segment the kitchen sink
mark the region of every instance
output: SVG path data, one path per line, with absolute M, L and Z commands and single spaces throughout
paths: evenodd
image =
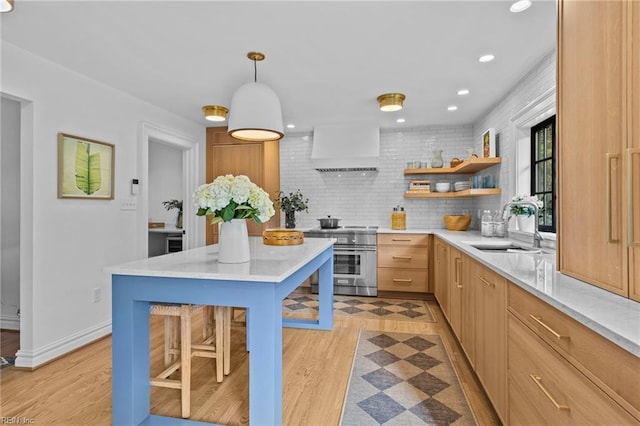
M 545 249 L 541 249 L 532 247 L 522 246 L 506 240 L 477 240 L 475 241 L 462 241 L 462 243 L 469 245 L 483 252 L 498 253 L 517 253 L 540 254 L 547 254 L 552 253 Z

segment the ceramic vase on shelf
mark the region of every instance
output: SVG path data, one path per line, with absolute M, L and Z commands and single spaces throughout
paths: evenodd
M 433 153 L 433 158 L 431 162 L 431 167 L 434 168 L 442 168 L 444 163 L 443 161 L 442 154 L 442 150 L 434 150 Z
M 516 215 L 517 222 L 519 231 L 533 233 L 535 228 L 535 224 L 534 222 L 535 218 L 534 215 Z
M 250 252 L 248 234 L 246 219 L 232 219 L 230 222 L 221 222 L 219 233 L 219 248 L 218 263 L 238 263 L 249 262 L 250 258 Z
M 295 211 L 285 211 L 285 228 L 290 229 L 291 229 L 295 228 Z

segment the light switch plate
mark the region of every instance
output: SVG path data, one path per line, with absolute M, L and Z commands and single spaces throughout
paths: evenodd
M 121 200 L 121 210 L 136 210 L 137 208 L 137 200 L 134 198 L 127 198 Z

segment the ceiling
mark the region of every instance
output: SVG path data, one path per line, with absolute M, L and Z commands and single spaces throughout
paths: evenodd
M 295 123 L 295 132 L 307 132 L 317 125 L 371 120 L 383 128 L 393 128 L 474 123 L 508 92 L 532 68 L 555 48 L 556 5 L 554 0 L 534 0 L 529 10 L 516 14 L 509 12 L 510 2 L 496 1 L 191 1 L 39 1 L 15 0 L 15 11 L 1 16 L 1 39 L 204 126 L 213 126 L 203 118 L 201 107 L 208 104 L 229 106 L 235 88 L 254 79 L 253 63 L 245 55 L 252 50 L 264 52 L 267 58 L 258 64 L 257 80 L 270 86 L 280 96 L 285 124 Z M 407 95 L 403 111 L 387 113 L 378 110 L 376 97 L 386 92 L 401 92 Z M 495 55 L 495 61 L 481 65 L 476 59 L 487 52 Z M 471 94 L 459 97 L 456 92 L 465 87 Z M 449 105 L 458 105 L 458 111 L 447 111 Z M 407 119 L 402 125 L 395 121 L 400 117 Z

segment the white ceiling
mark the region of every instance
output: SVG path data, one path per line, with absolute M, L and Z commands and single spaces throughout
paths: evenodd
M 253 80 L 253 64 L 245 55 L 252 50 L 264 52 L 267 60 L 258 63 L 258 81 L 270 85 L 280 97 L 285 124 L 294 123 L 297 131 L 309 131 L 316 125 L 360 121 L 374 121 L 382 128 L 412 127 L 429 125 L 473 123 L 506 94 L 526 73 L 555 48 L 556 5 L 554 0 L 534 0 L 531 8 L 520 14 L 509 13 L 510 2 L 498 1 L 211 1 L 39 1 L 15 0 L 15 11 L 1 17 L 1 39 L 200 124 L 211 126 L 203 117 L 201 106 L 208 104 L 229 105 L 234 90 L 244 83 Z M 385 113 L 378 111 L 376 97 L 385 92 L 406 93 L 405 107 L 401 112 Z M 492 52 L 497 58 L 489 64 L 478 63 L 477 57 Z M 455 94 L 459 88 L 467 88 L 472 92 L 463 98 Z M 457 112 L 447 111 L 448 105 L 458 105 Z M 407 120 L 403 125 L 395 122 L 400 116 Z

